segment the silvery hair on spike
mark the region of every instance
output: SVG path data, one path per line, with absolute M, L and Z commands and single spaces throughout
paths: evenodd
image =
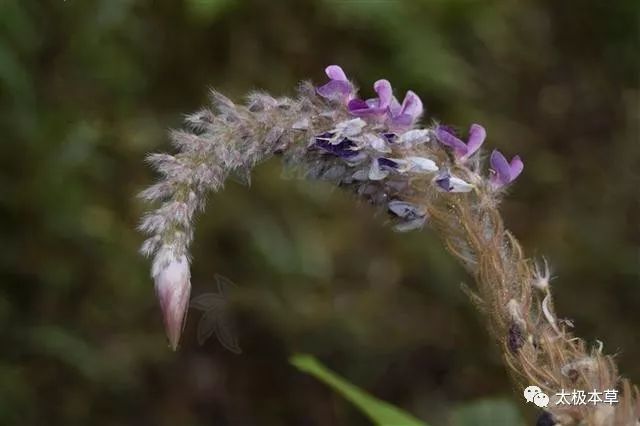
M 300 85 L 296 98 L 275 98 L 265 93 L 254 93 L 240 106 L 217 92 L 211 94 L 213 109 L 203 109 L 186 117 L 184 129 L 170 133 L 177 154 L 151 154 L 148 159 L 162 177 L 158 182 L 141 193 L 141 197 L 157 206 L 141 220 L 140 229 L 148 236 L 140 251 L 153 259 L 151 271 L 171 348 L 177 348 L 190 300 L 189 246 L 194 236 L 193 223 L 195 213 L 204 210 L 207 193 L 220 191 L 229 175 L 248 181 L 254 165 L 277 155 L 287 168 L 294 169 L 300 177 L 326 181 L 345 189 L 389 215 L 394 230 L 401 232 L 419 230 L 428 224 L 476 281 L 476 290 L 464 289 L 485 316 L 487 325 L 502 349 L 503 359 L 520 390 L 534 384 L 551 396 L 561 389 L 620 390 L 620 404 L 568 405 L 549 404 L 544 415 L 558 424 L 632 425 L 640 413 L 639 390 L 628 381 L 619 378 L 613 358 L 602 353 L 602 347 L 589 349 L 584 341 L 572 335 L 569 321 L 560 321 L 553 309 L 547 260 L 541 263 L 526 257 L 516 238 L 504 228 L 498 208 L 501 199 L 523 170 L 523 162 L 517 154 L 509 160 L 495 149 L 487 157 L 481 148 L 488 134 L 480 124 L 471 124 L 466 133 L 432 121 L 428 126 L 418 125 L 423 115 L 423 101 L 413 92 L 408 90 L 401 103 L 394 95 L 390 82 L 382 78 L 374 83 L 375 98 L 363 100 L 340 66 L 334 65 L 325 68 L 329 81 L 318 87 L 306 82 Z

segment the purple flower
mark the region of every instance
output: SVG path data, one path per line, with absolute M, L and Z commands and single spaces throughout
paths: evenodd
M 412 91 L 407 91 L 402 104 L 401 105 L 395 97 L 392 98 L 389 108 L 390 125 L 394 128 L 410 128 L 423 113 L 423 105 L 421 99 Z
M 398 142 L 408 148 L 418 144 L 424 143 L 430 141 L 430 131 L 426 129 L 415 129 L 404 132 L 400 136 Z
M 394 143 L 398 140 L 398 136 L 396 133 L 390 132 L 386 132 L 381 135 L 390 143 Z
M 390 82 L 383 79 L 375 82 L 374 89 L 378 95 L 378 98 L 369 99 L 365 101 L 360 99 L 352 99 L 348 104 L 348 109 L 351 114 L 360 117 L 371 117 L 379 119 L 383 118 L 386 114 L 390 105 L 392 98 L 392 90 Z
M 354 142 L 347 138 L 343 138 L 337 141 L 332 140 L 334 134 L 327 132 L 320 135 L 315 138 L 314 146 L 326 152 L 345 159 L 350 159 L 358 154 L 357 147 Z
M 492 174 L 490 180 L 491 185 L 496 189 L 503 187 L 513 182 L 521 173 L 523 171 L 524 165 L 522 161 L 518 155 L 513 157 L 509 164 L 503 154 L 496 150 L 491 153 L 490 162 Z
M 348 109 L 351 114 L 360 117 L 370 117 L 379 121 L 388 121 L 390 128 L 404 130 L 411 127 L 418 118 L 422 115 L 423 109 L 423 105 L 419 97 L 412 91 L 407 92 L 401 105 L 393 95 L 393 91 L 389 81 L 385 79 L 380 79 L 374 83 L 374 89 L 379 97 L 366 100 L 358 99 L 351 99 L 348 103 Z
M 393 152 L 388 142 L 385 138 L 374 135 L 374 134 L 369 133 L 364 135 L 365 145 L 369 146 L 373 150 L 383 153 L 388 153 Z
M 458 162 L 462 163 L 469 159 L 482 145 L 486 137 L 486 131 L 480 124 L 471 124 L 469 131 L 469 137 L 466 144 L 460 139 L 455 134 L 448 126 L 439 126 L 436 130 L 436 136 L 441 143 L 453 149 L 454 156 Z
M 446 170 L 444 170 L 435 177 L 433 181 L 436 185 L 437 189 L 443 192 L 468 192 L 472 190 L 474 186 L 467 182 L 457 177 L 453 176 Z
M 397 170 L 401 167 L 399 166 L 401 165 L 399 161 L 383 157 L 379 157 L 381 158 L 378 158 L 378 163 L 381 169 L 392 170 Z
M 353 98 L 353 86 L 349 81 L 346 75 L 341 67 L 337 65 L 330 65 L 325 70 L 325 72 L 330 79 L 330 81 L 324 85 L 317 88 L 316 92 L 321 96 L 331 100 L 335 100 L 347 103 Z
M 409 166 L 409 170 L 420 173 L 426 173 L 435 172 L 439 170 L 438 166 L 434 161 L 430 159 L 425 157 L 415 156 L 410 156 L 405 158 Z
M 400 218 L 408 220 L 413 220 L 420 217 L 423 217 L 427 214 L 424 208 L 415 204 L 397 200 L 394 200 L 388 203 L 388 210 Z
M 405 232 L 421 228 L 426 221 L 427 213 L 423 207 L 403 201 L 396 200 L 389 202 L 388 207 L 389 211 L 398 217 L 401 221 L 394 226 L 395 231 Z

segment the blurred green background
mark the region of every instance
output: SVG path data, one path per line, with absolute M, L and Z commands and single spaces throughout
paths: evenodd
M 639 132 L 639 9 L 637 0 L 484 0 L 0 0 L 0 425 L 366 425 L 365 418 L 328 389 L 286 363 L 291 352 L 310 352 L 351 382 L 435 425 L 499 424 L 486 418 L 496 413 L 532 425 L 536 414 L 510 385 L 498 353 L 459 284 L 469 280 L 431 232 L 396 235 L 350 197 L 321 184 L 283 179 L 276 159 L 256 169 L 251 189 L 233 183 L 213 198 L 197 226 L 192 279 L 195 294 L 213 290 L 216 272 L 235 281 L 241 355 L 233 355 L 213 339 L 200 348 L 196 342 L 197 311 L 190 316 L 180 350 L 174 354 L 167 347 L 146 261 L 136 252 L 143 238 L 135 229 L 144 207 L 134 195 L 156 178 L 144 161 L 146 152 L 170 149 L 165 131 L 180 124 L 182 115 L 207 103 L 207 88 L 214 87 L 236 99 L 257 88 L 279 95 L 292 94 L 298 80 L 324 81 L 323 67 L 338 62 L 367 92 L 375 78 L 389 77 L 399 94 L 410 88 L 420 94 L 430 115 L 465 128 L 473 121 L 484 124 L 489 134 L 488 146 L 523 156 L 527 167 L 503 207 L 505 220 L 531 254 L 548 256 L 558 277 L 554 282 L 557 310 L 575 321 L 576 332 L 592 343 L 601 338 L 608 353 L 616 353 L 622 373 L 640 383 Z

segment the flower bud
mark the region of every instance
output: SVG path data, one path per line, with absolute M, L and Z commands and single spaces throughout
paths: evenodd
M 191 286 L 190 281 L 190 273 L 188 261 L 185 255 L 176 257 L 171 249 L 161 249 L 154 262 L 153 275 L 155 282 L 155 291 L 161 307 L 166 334 L 172 349 L 176 350 L 185 321 L 189 302 Z

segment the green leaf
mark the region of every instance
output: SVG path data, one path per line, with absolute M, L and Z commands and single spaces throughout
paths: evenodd
M 518 426 L 525 425 L 516 406 L 511 401 L 502 399 L 484 399 L 459 406 L 453 413 L 451 425 L 456 426 L 479 426 L 502 425 L 509 425 Z
M 311 375 L 329 386 L 353 404 L 377 425 L 388 426 L 428 426 L 426 423 L 422 422 L 411 415 L 390 404 L 375 398 L 348 382 L 325 367 L 312 356 L 305 354 L 296 354 L 290 358 L 290 363 L 301 371 Z

